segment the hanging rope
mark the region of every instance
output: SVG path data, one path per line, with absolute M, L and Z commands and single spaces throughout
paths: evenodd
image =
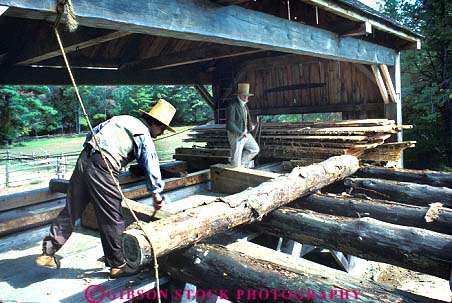
M 66 3 L 71 2 L 71 0 L 58 0 L 57 9 L 58 16 L 54 25 L 54 32 L 63 57 L 72 84 L 78 101 L 82 110 L 84 118 L 86 119 L 89 129 L 95 142 L 96 148 L 99 152 L 106 166 L 113 181 L 121 196 L 122 200 L 130 210 L 134 219 L 135 220 L 150 244 L 151 252 L 153 256 L 155 277 L 157 294 L 158 303 L 161 303 L 159 280 L 159 276 L 157 259 L 151 239 L 145 230 L 141 222 L 137 217 L 135 213 L 128 203 L 128 199 L 124 195 L 121 189 L 119 182 L 115 177 L 111 168 L 101 148 L 100 149 L 100 144 L 97 138 L 94 134 L 94 131 L 87 113 L 85 109 L 84 104 L 81 97 L 77 86 L 62 43 L 58 30 L 58 25 L 61 19 L 61 17 L 64 11 L 64 7 Z M 77 23 L 75 20 L 75 15 L 73 15 L 75 23 Z M 61 7 L 61 2 L 62 3 L 62 10 Z M 73 13 L 73 7 L 72 10 Z
M 57 17 L 54 26 L 55 29 L 58 26 L 65 11 L 65 6 L 67 6 L 67 21 L 66 25 L 69 31 L 70 32 L 74 32 L 78 27 L 78 21 L 77 23 L 75 12 L 71 0 L 58 0 L 57 3 L 56 9 L 57 13 Z

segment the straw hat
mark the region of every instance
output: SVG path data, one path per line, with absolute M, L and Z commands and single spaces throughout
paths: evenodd
M 238 96 L 242 95 L 247 96 L 254 96 L 254 94 L 250 94 L 249 92 L 250 84 L 248 83 L 239 83 L 238 85 L 237 94 Z
M 170 103 L 163 99 L 160 99 L 151 109 L 148 113 L 140 109 L 138 110 L 141 112 L 157 120 L 163 124 L 167 130 L 171 131 L 172 132 L 177 132 L 173 129 L 169 125 L 175 114 L 176 110 Z

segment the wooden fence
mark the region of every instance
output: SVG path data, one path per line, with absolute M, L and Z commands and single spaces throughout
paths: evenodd
M 10 187 L 38 183 L 46 181 L 52 178 L 67 178 L 72 171 L 78 156 L 78 153 L 74 154 L 47 154 L 45 155 L 14 153 L 8 150 L 5 152 L 0 152 L 0 187 Z

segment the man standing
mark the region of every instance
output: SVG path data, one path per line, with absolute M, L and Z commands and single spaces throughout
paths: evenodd
M 135 158 L 145 172 L 147 186 L 152 194 L 155 209 L 160 209 L 162 205 L 162 198 L 160 194 L 164 187 L 159 166 L 159 161 L 152 138 L 162 135 L 165 129 L 175 132 L 169 125 L 177 110 L 169 103 L 161 98 L 149 112 L 141 111 L 142 115 L 138 118 L 126 115 L 114 117 L 97 126 L 93 130 L 99 144 L 98 147 L 91 133 L 87 136 L 83 150 L 78 159 L 67 190 L 66 205 L 51 226 L 49 235 L 43 239 L 43 252 L 36 260 L 36 265 L 58 269 L 61 265 L 55 254 L 66 242 L 73 231 L 75 222 L 79 218 L 89 202 L 92 201 L 98 223 L 102 246 L 105 256 L 105 265 L 111 267 L 110 277 L 114 278 L 131 275 L 137 273 L 138 269 L 132 268 L 126 263 L 122 253 L 121 235 L 125 228 L 125 223 L 122 212 L 122 197 L 99 151 L 103 153 L 118 183 L 120 170 Z
M 252 160 L 259 152 L 259 146 L 253 137 L 250 132 L 254 129 L 248 107 L 247 105 L 249 97 L 254 95 L 249 93 L 250 83 L 238 83 L 237 98 L 233 100 L 227 109 L 226 116 L 227 121 L 226 125 L 228 138 L 231 148 L 231 165 L 234 167 L 245 167 L 247 168 L 252 166 Z

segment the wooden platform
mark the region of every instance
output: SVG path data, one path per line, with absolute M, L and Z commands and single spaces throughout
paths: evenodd
M 103 255 L 100 239 L 95 232 L 79 227 L 66 244 L 58 253 L 62 266 L 60 270 L 55 270 L 39 267 L 34 264 L 35 259 L 41 252 L 42 239 L 47 235 L 49 227 L 47 226 L 25 232 L 1 238 L 0 247 L 0 287 L 1 291 L 0 301 L 27 302 L 65 302 L 69 303 L 82 302 L 87 302 L 85 298 L 85 292 L 90 285 L 92 286 L 88 291 L 97 297 L 101 294 L 100 287 L 105 291 L 110 290 L 118 292 L 118 297 L 120 290 L 126 290 L 131 280 L 138 283 L 131 288 L 136 291 L 139 289 L 148 290 L 156 286 L 149 270 L 133 277 L 114 280 L 108 280 L 108 268 L 104 268 L 104 263 L 97 260 Z M 127 296 L 123 300 L 118 298 L 113 302 L 122 302 L 127 301 Z M 160 283 L 166 282 L 168 278 L 162 277 Z

